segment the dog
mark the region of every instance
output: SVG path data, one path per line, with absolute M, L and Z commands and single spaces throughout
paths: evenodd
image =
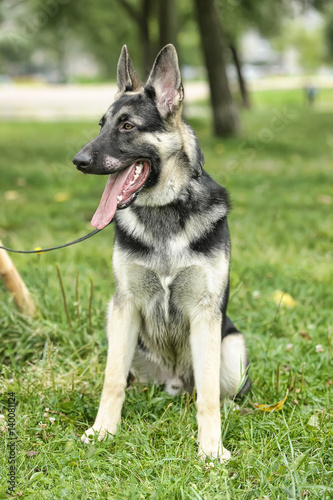
M 133 66 L 126 45 L 122 49 L 117 68 L 117 91 L 115 100 L 100 121 L 101 132 L 76 154 L 73 161 L 77 169 L 87 174 L 109 175 L 99 206 L 92 219 L 91 225 L 101 230 L 113 220 L 115 224 L 113 268 L 117 289 L 109 305 L 107 325 L 108 350 L 104 384 L 97 416 L 94 425 L 82 435 L 82 442 L 89 442 L 89 437 L 97 434 L 99 439 L 115 434 L 120 419 L 128 378 L 131 373 L 138 381 L 164 384 L 165 391 L 173 395 L 196 388 L 199 457 L 226 460 L 232 455 L 221 443 L 220 397 L 225 396 L 233 397 L 246 391 L 250 385 L 247 373 L 249 362 L 244 338 L 226 314 L 229 291 L 230 244 L 227 217 L 230 206 L 226 189 L 217 184 L 203 169 L 205 160 L 194 131 L 182 118 L 184 92 L 175 47 L 169 43 L 158 54 L 146 84 L 142 83 Z

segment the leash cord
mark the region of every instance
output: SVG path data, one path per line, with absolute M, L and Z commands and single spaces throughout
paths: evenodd
M 22 250 L 16 250 L 2 246 L 0 246 L 0 249 L 6 250 L 8 252 L 26 254 L 38 254 L 58 249 L 70 246 L 83 241 L 93 236 L 104 229 L 104 228 L 100 229 L 96 229 L 88 234 L 80 238 L 65 244 L 53 247 L 42 249 L 38 249 L 26 251 Z

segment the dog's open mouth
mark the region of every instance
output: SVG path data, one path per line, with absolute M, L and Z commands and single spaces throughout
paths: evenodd
M 140 189 L 143 187 L 150 173 L 150 165 L 149 161 L 139 160 L 126 168 L 109 176 L 99 205 L 91 221 L 91 225 L 98 229 L 102 229 L 111 222 L 118 207 L 119 208 L 124 208 L 133 202 Z

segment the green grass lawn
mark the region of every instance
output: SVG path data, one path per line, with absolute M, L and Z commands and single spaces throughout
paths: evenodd
M 223 443 L 232 453 L 232 460 L 225 465 L 200 463 L 197 459 L 195 408 L 192 396 L 170 397 L 154 386 L 128 387 L 119 431 L 113 441 L 83 446 L 78 438 L 93 422 L 99 402 L 107 347 L 104 330 L 106 304 L 114 290 L 111 264 L 113 231 L 111 227 L 80 245 L 42 255 L 12 255 L 13 259 L 38 304 L 38 317 L 30 319 L 18 313 L 2 282 L 0 286 L 0 355 L 2 363 L 0 412 L 7 419 L 8 392 L 16 393 L 16 484 L 22 498 L 61 499 L 127 499 L 131 498 L 182 499 L 333 499 L 333 327 L 332 256 L 333 234 L 332 218 L 333 198 L 333 91 L 323 91 L 318 106 L 313 109 L 304 106 L 301 90 L 254 93 L 255 108 L 242 114 L 243 134 L 241 138 L 222 141 L 212 137 L 206 120 L 193 119 L 191 123 L 197 132 L 205 154 L 207 171 L 230 190 L 233 207 L 229 220 L 232 242 L 231 295 L 229 314 L 246 335 L 251 365 L 252 388 L 236 408 L 221 405 Z M 2 123 L 0 127 L 1 147 L 0 172 L 0 238 L 6 246 L 24 250 L 61 244 L 90 232 L 90 219 L 98 204 L 106 178 L 80 175 L 70 162 L 75 152 L 98 132 L 98 125 L 91 123 Z M 10 436 L 2 420 L 0 498 L 6 498 Z M 271 413 L 255 410 L 254 403 L 275 403 L 283 399 L 288 387 L 290 394 L 281 411 Z M 295 302 L 292 307 L 276 302 L 273 294 L 278 290 L 290 294 Z M 61 270 L 71 321 L 66 316 L 56 266 Z

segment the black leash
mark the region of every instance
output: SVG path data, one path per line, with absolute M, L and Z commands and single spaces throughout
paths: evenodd
M 16 250 L 5 247 L 0 245 L 0 249 L 6 250 L 8 252 L 26 254 L 42 253 L 54 250 L 66 247 L 79 243 L 93 236 L 107 227 L 106 225 L 105 227 L 101 229 L 97 229 L 82 237 L 71 242 L 61 245 L 53 247 L 42 249 L 38 249 L 26 251 L 22 250 Z

